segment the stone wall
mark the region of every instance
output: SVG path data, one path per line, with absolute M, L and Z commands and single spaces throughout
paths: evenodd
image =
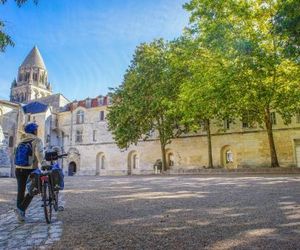
M 7 177 L 11 176 L 11 165 L 10 154 L 8 146 L 3 133 L 2 127 L 0 124 L 0 176 L 7 176 Z
M 158 139 L 146 142 L 141 142 L 125 151 L 120 151 L 115 143 L 83 144 L 72 147 L 79 151 L 79 156 L 76 163 L 78 167 L 77 172 L 79 174 L 95 175 L 97 172 L 101 175 L 126 175 L 129 171 L 133 174 L 149 174 L 153 173 L 153 165 L 157 159 L 161 159 L 160 145 Z M 266 167 L 270 166 L 270 155 L 266 131 L 260 131 L 244 134 L 212 135 L 212 146 L 214 166 L 217 167 L 240 168 L 245 167 Z M 173 154 L 174 165 L 169 167 L 172 169 L 194 169 L 206 167 L 208 161 L 207 148 L 207 141 L 206 136 L 196 136 L 176 139 L 167 147 L 167 152 Z M 276 146 L 281 167 L 295 167 L 296 161 L 294 151 L 294 140 L 300 138 L 300 129 L 295 130 L 290 130 L 274 131 Z M 233 153 L 233 161 L 230 166 L 226 166 L 226 162 L 224 162 L 223 151 L 224 147 L 230 147 Z M 133 152 L 137 154 L 138 158 L 138 165 L 136 169 L 130 167 L 131 156 Z M 104 169 L 100 169 L 101 164 L 98 155 L 104 155 L 105 158 Z M 65 163 L 65 169 L 69 168 L 67 160 Z M 68 151 L 68 146 L 65 150 Z
M 11 102 L 5 101 L 0 100 L 0 176 L 9 176 L 14 175 L 14 171 L 13 158 L 14 149 L 19 138 L 19 122 L 18 124 L 19 119 L 22 119 L 22 115 L 20 111 L 20 106 Z
M 126 150 L 120 150 L 115 143 L 111 134 L 107 129 L 107 120 L 100 121 L 100 111 L 107 111 L 107 106 L 91 108 L 78 107 L 72 111 L 63 112 L 58 115 L 59 123 L 59 127 L 65 134 L 64 144 L 63 146 L 66 152 L 71 151 L 77 153 L 65 161 L 64 168 L 66 172 L 71 161 L 76 165 L 76 174 L 103 175 L 149 174 L 153 173 L 153 165 L 157 159 L 161 159 L 161 154 L 159 140 L 155 137 L 157 133 L 153 133 L 152 139 L 146 142 L 142 141 Z M 270 155 L 268 139 L 266 131 L 256 123 L 248 127 L 243 127 L 241 121 L 234 121 L 225 131 L 221 122 L 212 122 L 212 144 L 213 162 L 215 167 L 232 169 L 250 167 L 270 167 Z M 170 169 L 175 170 L 184 170 L 206 168 L 208 164 L 208 153 L 206 132 L 201 129 L 196 133 L 192 133 L 173 140 L 167 147 L 167 159 Z M 276 124 L 273 125 L 274 136 L 279 162 L 282 167 L 295 167 L 297 160 L 295 152 L 295 142 L 300 140 L 300 123 L 294 118 L 289 126 L 285 126 L 279 115 L 276 115 Z M 76 124 L 76 115 L 78 111 L 84 111 L 84 123 L 80 124 Z M 82 142 L 76 142 L 76 130 L 82 131 Z M 93 137 L 94 130 L 96 138 Z

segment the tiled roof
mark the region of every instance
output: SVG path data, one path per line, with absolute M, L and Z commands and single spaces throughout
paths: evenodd
M 85 100 L 76 101 L 76 100 L 72 102 L 65 106 L 62 110 L 65 111 L 71 111 L 75 109 L 80 106 L 80 107 L 91 108 L 92 108 L 100 106 L 104 106 L 108 105 L 108 97 L 106 96 L 101 96 L 98 98 L 89 98 L 85 99 Z M 88 99 L 92 102 L 89 104 L 88 104 L 87 99 Z M 102 98 L 102 102 L 99 102 L 99 98 Z
M 32 102 L 28 104 L 27 104 L 24 106 L 23 107 L 24 113 L 30 113 L 32 114 L 45 112 L 48 108 L 48 105 L 42 104 L 44 103 L 36 102 Z

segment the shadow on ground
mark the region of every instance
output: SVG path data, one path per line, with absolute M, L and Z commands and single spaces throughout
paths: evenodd
M 300 177 L 294 176 L 272 177 L 273 176 L 249 177 L 198 177 L 188 176 L 162 177 L 81 177 L 67 178 L 65 194 L 67 205 L 65 211 L 59 216 L 64 225 L 63 238 L 53 248 L 70 248 L 74 247 L 110 249 L 254 249 L 300 249 Z

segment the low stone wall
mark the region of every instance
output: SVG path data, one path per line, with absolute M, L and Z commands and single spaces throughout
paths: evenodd
M 283 167 L 277 168 L 272 168 L 268 167 L 270 168 L 246 168 L 226 169 L 222 168 L 216 169 L 210 169 L 198 168 L 188 169 L 184 168 L 172 169 L 167 171 L 166 174 L 218 174 L 234 173 L 249 174 L 300 174 L 300 168 L 281 168 Z
M 131 175 L 149 175 L 162 174 L 166 175 L 195 174 L 195 175 L 200 174 L 206 175 L 215 174 L 245 174 L 300 174 L 300 168 L 294 168 L 296 167 L 290 168 L 283 167 L 277 168 L 242 168 L 230 169 L 220 168 L 208 169 L 197 167 L 199 168 L 193 167 L 195 168 L 179 168 L 167 170 L 167 171 L 162 173 L 158 172 L 156 173 L 152 170 L 142 170 L 138 172 L 131 173 Z M 124 176 L 128 175 L 127 170 L 107 170 L 104 172 L 100 172 L 100 176 Z M 80 170 L 74 175 L 79 176 L 94 176 L 96 171 L 91 170 Z

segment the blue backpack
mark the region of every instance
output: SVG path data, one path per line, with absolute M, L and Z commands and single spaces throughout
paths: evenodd
M 27 167 L 32 165 L 33 163 L 33 149 L 32 142 L 35 140 L 33 139 L 31 140 L 20 142 L 16 150 L 15 157 L 15 164 L 19 166 L 22 166 Z

